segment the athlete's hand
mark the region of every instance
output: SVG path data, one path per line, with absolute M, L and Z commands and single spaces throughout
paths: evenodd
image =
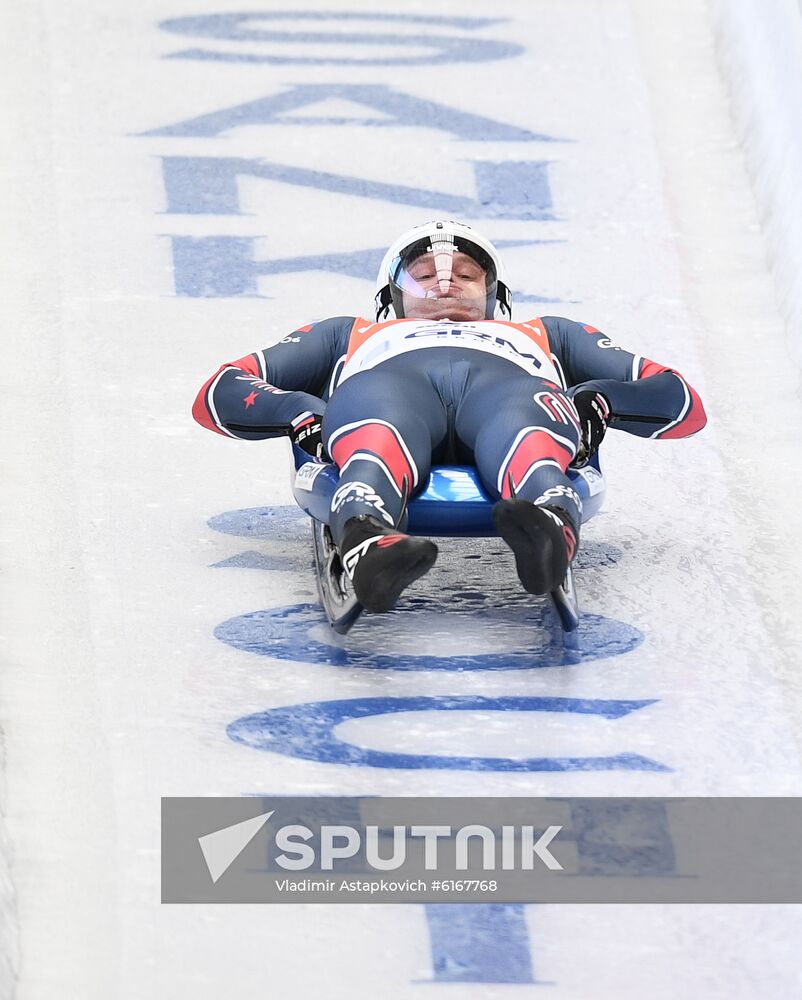
M 605 435 L 611 416 L 611 409 L 609 401 L 603 393 L 592 390 L 580 390 L 571 397 L 579 415 L 581 430 L 581 436 L 579 452 L 573 464 L 578 467 L 585 465 L 597 451 Z
M 309 411 L 305 411 L 297 416 L 291 423 L 288 433 L 291 441 L 315 458 L 324 458 L 325 454 L 322 441 L 322 415 L 313 413 Z

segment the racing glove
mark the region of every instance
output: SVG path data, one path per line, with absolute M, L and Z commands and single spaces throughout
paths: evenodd
M 292 420 L 288 433 L 291 441 L 313 457 L 318 458 L 325 458 L 325 452 L 322 441 L 322 415 L 313 413 L 309 411 L 305 411 Z
M 580 468 L 587 463 L 597 451 L 606 433 L 611 417 L 611 409 L 609 401 L 603 393 L 592 390 L 580 390 L 571 396 L 580 420 L 581 434 L 579 451 L 573 465 Z

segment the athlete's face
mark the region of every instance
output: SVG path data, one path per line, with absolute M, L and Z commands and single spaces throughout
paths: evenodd
M 404 317 L 432 320 L 474 321 L 484 319 L 486 310 L 486 272 L 473 258 L 458 251 L 450 255 L 450 266 L 437 268 L 433 254 L 429 252 L 417 258 L 406 269 L 419 294 L 404 289 L 403 296 Z

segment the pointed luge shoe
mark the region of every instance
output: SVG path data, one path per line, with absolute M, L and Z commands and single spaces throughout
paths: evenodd
M 534 595 L 542 595 L 555 591 L 563 584 L 577 547 L 577 534 L 568 515 L 562 508 L 537 505 L 523 499 L 508 499 L 497 502 L 493 509 L 493 519 L 496 530 L 514 554 L 518 576 L 525 590 Z
M 342 566 L 352 581 L 356 598 L 369 611 L 382 613 L 390 610 L 407 587 L 426 573 L 433 566 L 438 554 L 437 546 L 428 539 L 410 536 L 397 531 L 371 517 L 363 515 L 347 521 L 340 547 Z

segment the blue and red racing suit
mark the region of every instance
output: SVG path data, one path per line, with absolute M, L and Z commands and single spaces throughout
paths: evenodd
M 460 322 L 405 319 L 377 323 L 358 317 L 334 317 L 302 327 L 273 346 L 224 365 L 202 386 L 192 411 L 197 422 L 226 437 L 260 440 L 286 434 L 314 415 L 323 414 L 322 435 L 325 448 L 340 470 L 340 484 L 332 500 L 331 529 L 338 543 L 346 520 L 363 513 L 395 525 L 401 516 L 406 497 L 423 488 L 432 462 L 474 464 L 485 488 L 491 496 L 515 496 L 564 508 L 578 525 L 582 506 L 565 472 L 580 448 L 580 424 L 571 397 L 579 389 L 603 393 L 611 406 L 610 426 L 641 437 L 668 439 L 690 436 L 705 427 L 706 417 L 700 397 L 679 372 L 618 347 L 596 328 L 559 317 L 540 317 L 523 323 L 495 320 Z

